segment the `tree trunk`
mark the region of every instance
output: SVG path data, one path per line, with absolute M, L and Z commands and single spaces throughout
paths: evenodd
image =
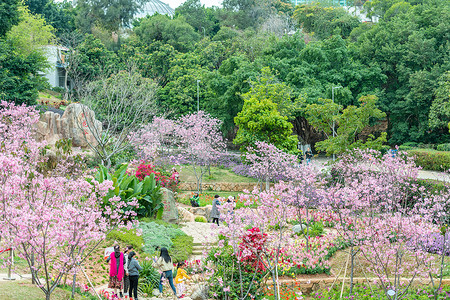
M 74 299 L 76 284 L 76 271 L 73 276 L 72 289 L 72 299 Z
M 35 272 L 32 271 L 31 273 L 32 275 L 32 284 L 37 284 L 36 278 L 35 276 Z M 34 266 L 34 254 L 32 251 L 31 256 L 30 263 L 33 268 Z

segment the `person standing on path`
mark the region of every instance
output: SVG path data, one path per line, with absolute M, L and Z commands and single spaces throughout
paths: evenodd
M 305 150 L 306 162 L 308 166 L 309 164 L 310 163 L 312 158 L 313 158 L 313 154 L 311 150 L 309 149 L 311 148 L 307 148 L 306 152 Z
M 218 209 L 218 206 L 220 206 L 219 195 L 215 195 L 212 203 L 212 207 L 210 216 L 212 219 L 212 223 L 216 223 L 219 227 L 219 223 L 220 213 Z
M 124 267 L 125 262 L 124 255 L 120 250 L 120 246 L 115 244 L 114 250 L 107 259 L 110 264 L 110 272 L 109 270 L 110 277 L 109 281 L 108 288 L 112 289 L 117 297 L 117 293 L 121 293 L 119 296 L 121 300 L 123 297 L 122 291 L 123 287 Z
M 129 259 L 129 252 L 134 248 L 130 245 L 124 249 L 125 266 L 124 267 L 125 274 L 124 277 L 124 295 L 125 299 L 127 299 L 129 295 L 130 286 L 129 273 L 128 269 Z
M 189 275 L 188 277 L 186 270 L 183 269 L 184 265 L 185 267 L 185 262 L 179 262 L 177 265 L 177 274 L 175 278 L 175 282 L 179 297 L 179 298 L 183 298 L 184 297 L 185 285 L 184 283 L 186 279 L 191 279 Z
M 161 273 L 161 275 L 159 285 L 159 292 L 162 293 L 163 291 L 163 287 L 162 283 L 164 277 L 165 278 L 169 281 L 169 284 L 172 289 L 174 293 L 175 299 L 178 299 L 176 289 L 173 282 L 173 263 L 171 257 L 169 256 L 167 248 L 163 247 L 160 252 L 160 257 L 152 264 L 154 268 L 158 269 Z
M 136 254 L 134 251 L 131 251 L 128 256 L 128 268 L 130 285 L 129 289 L 130 299 L 137 300 L 138 300 L 138 296 L 137 292 L 139 277 L 139 271 L 143 269 L 142 268 L 139 264 L 137 260 L 134 258 Z

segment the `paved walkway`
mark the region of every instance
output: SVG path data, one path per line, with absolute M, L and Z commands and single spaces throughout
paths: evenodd
M 446 182 L 450 182 L 450 174 L 449 174 L 442 172 L 426 170 L 419 170 L 418 178 L 421 179 L 425 179 L 436 180 Z M 330 157 L 321 157 L 313 159 L 313 163 L 317 164 L 321 170 L 327 168 L 326 164 L 333 159 Z

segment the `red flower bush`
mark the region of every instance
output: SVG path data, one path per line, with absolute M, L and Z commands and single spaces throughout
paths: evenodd
M 170 176 L 166 175 L 164 175 L 162 170 L 157 170 L 155 166 L 151 164 L 149 164 L 141 163 L 138 167 L 135 176 L 141 181 L 147 176 L 153 174 L 155 175 L 155 179 L 157 183 L 159 186 L 167 188 L 173 191 L 176 191 L 178 184 L 179 180 L 177 174 L 179 173 L 174 173 Z
M 239 247 L 241 251 L 240 252 L 241 261 L 254 268 L 259 272 L 265 271 L 265 267 L 261 259 L 261 254 L 263 250 L 264 245 L 267 240 L 267 233 L 261 233 L 260 229 L 256 227 L 250 229 L 243 235 L 242 239 L 242 243 L 240 243 Z

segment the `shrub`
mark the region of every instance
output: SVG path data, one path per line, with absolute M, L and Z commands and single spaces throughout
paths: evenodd
M 153 254 L 156 250 L 157 247 L 165 247 L 170 249 L 174 246 L 172 239 L 177 237 L 187 235 L 179 229 L 169 226 L 160 225 L 155 222 L 151 222 L 149 223 L 140 223 L 139 227 L 142 231 L 142 237 L 144 241 L 144 245 L 143 250 L 149 254 Z
M 391 299 L 386 296 L 383 290 L 376 286 L 369 287 L 365 285 L 356 284 L 353 289 L 353 293 L 350 295 L 349 287 L 344 288 L 344 291 L 341 298 L 341 286 L 339 285 L 334 286 L 334 288 L 330 290 L 322 290 L 314 293 L 314 295 L 311 295 L 313 299 L 355 299 L 362 300 L 377 299 L 384 300 Z M 431 288 L 412 288 L 407 291 L 406 295 L 402 296 L 402 299 L 409 300 L 423 300 L 432 298 L 432 292 Z M 450 295 L 448 286 L 439 292 L 439 299 L 449 299 Z
M 172 240 L 173 246 L 170 250 L 170 254 L 172 258 L 173 262 L 178 262 L 187 260 L 190 255 L 192 254 L 193 250 L 193 237 L 185 235 L 181 236 L 178 236 L 173 239 Z
M 312 221 L 311 226 L 309 229 L 309 236 L 312 237 L 321 236 L 324 232 L 324 225 L 320 222 L 313 222 Z M 306 235 L 306 228 L 304 231 Z
M 195 222 L 197 222 L 206 223 L 207 221 L 205 217 L 201 216 L 197 216 L 196 218 L 195 216 Z
M 434 233 L 427 237 L 426 237 L 423 243 L 424 250 L 430 253 L 442 255 L 443 250 L 445 256 L 450 256 L 450 233 L 446 233 L 445 238 L 445 246 L 444 243 L 444 235 L 440 233 Z
M 450 151 L 450 143 L 444 143 L 446 144 L 441 144 L 437 146 L 437 150 L 440 151 Z
M 415 161 L 416 165 L 421 167 L 426 170 L 441 171 L 445 171 L 450 169 L 450 153 L 446 152 L 430 150 L 410 150 L 407 155 L 414 156 Z
M 241 268 L 237 267 L 239 263 L 236 256 L 233 252 L 233 248 L 228 245 L 221 248 L 212 248 L 208 255 L 207 260 L 215 264 L 215 272 L 209 277 L 208 281 L 210 285 L 209 298 L 220 299 L 239 299 L 241 291 L 240 284 L 242 281 L 243 289 L 255 297 L 255 299 L 262 299 L 262 292 L 260 288 L 260 283 L 265 274 L 264 272 L 256 272 L 254 268 L 247 264 Z
M 123 208 L 123 218 L 129 218 L 127 211 L 132 211 L 141 217 L 151 217 L 161 213 L 164 208 L 162 201 L 162 194 L 159 186 L 156 184 L 155 175 L 153 174 L 144 177 L 140 183 L 136 176 L 127 173 L 128 164 L 123 164 L 111 175 L 103 165 L 99 167 L 94 179 L 100 183 L 104 182 L 106 180 L 112 180 L 114 188 L 109 190 L 107 195 L 103 199 L 102 207 L 110 204 L 109 199 L 115 196 L 119 196 L 124 202 L 129 204 L 133 200 L 137 199 L 140 207 L 129 205 Z M 92 179 L 86 179 L 91 183 Z
M 135 229 L 129 230 L 122 228 L 122 229 L 111 231 L 106 237 L 110 240 L 117 240 L 122 242 L 127 245 L 132 245 L 134 249 L 135 249 L 140 252 L 144 244 L 144 239 L 140 236 L 136 235 L 136 231 Z
M 140 272 L 139 286 L 138 287 L 140 293 L 145 293 L 149 295 L 152 295 L 153 289 L 154 289 L 158 288 L 160 277 L 160 275 L 158 271 L 154 268 L 153 267 L 151 262 L 149 261 L 143 261 L 141 264 L 142 269 Z
M 178 178 L 175 173 L 171 174 L 162 169 L 159 169 L 155 166 L 151 164 L 144 164 L 144 163 L 139 165 L 137 169 L 135 174 L 138 179 L 142 181 L 147 176 L 154 174 L 157 184 L 162 187 L 165 187 L 173 191 L 177 191 L 178 182 Z

